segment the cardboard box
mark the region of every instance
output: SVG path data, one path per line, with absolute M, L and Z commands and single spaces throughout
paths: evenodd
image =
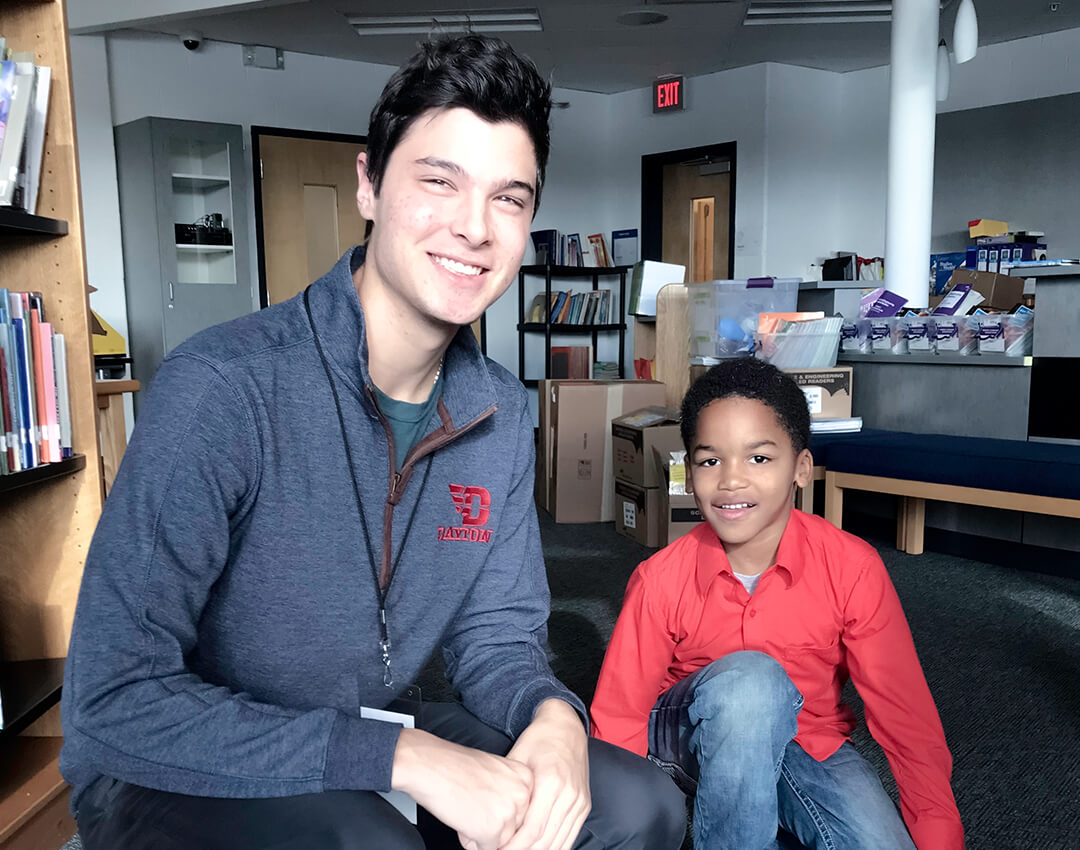
M 534 498 L 537 505 L 550 513 L 549 490 L 551 467 L 552 442 L 549 438 L 551 386 L 552 381 L 541 379 L 538 383 L 538 426 L 536 452 L 536 466 L 534 482 Z
M 1024 279 L 990 272 L 982 272 L 965 268 L 957 268 L 952 274 L 949 281 L 950 289 L 959 285 L 969 285 L 985 299 L 980 305 L 985 309 L 991 308 L 1008 312 L 1023 300 Z
M 701 513 L 692 495 L 682 495 L 670 494 L 663 488 L 659 488 L 660 497 L 661 521 L 658 533 L 660 545 L 668 545 L 696 528 L 704 521 Z
M 835 418 L 849 418 L 852 414 L 853 382 L 853 367 L 835 367 L 834 368 L 786 370 L 800 387 L 806 395 L 812 419 Z
M 615 518 L 615 527 L 617 532 L 633 539 L 646 546 L 654 548 L 660 546 L 661 506 L 661 488 L 644 488 L 628 482 L 615 479 L 614 484 Z
M 969 237 L 973 239 L 982 236 L 994 236 L 1003 235 L 1008 233 L 1008 224 L 1005 222 L 987 219 L 977 219 L 969 221 Z
M 542 440 L 548 459 L 548 485 L 547 508 L 558 523 L 609 522 L 615 519 L 613 493 L 614 471 L 612 448 L 611 420 L 631 410 L 664 403 L 664 384 L 654 381 L 546 381 L 545 385 L 548 425 Z
M 663 476 L 655 461 L 654 448 L 664 456 L 668 451 L 682 449 L 678 412 L 662 406 L 653 406 L 639 409 L 614 419 L 611 424 L 612 434 L 614 477 L 644 488 L 653 488 L 663 485 Z

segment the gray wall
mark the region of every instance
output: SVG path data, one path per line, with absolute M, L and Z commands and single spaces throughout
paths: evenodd
M 1012 229 L 1043 230 L 1051 257 L 1080 257 L 1080 93 L 941 114 L 937 118 L 932 247 L 933 252 L 962 251 L 968 244 L 966 222 L 976 217 L 1006 221 Z

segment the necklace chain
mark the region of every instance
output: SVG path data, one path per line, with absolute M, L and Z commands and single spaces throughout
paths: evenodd
M 437 384 L 443 367 L 443 359 L 441 359 L 437 370 L 435 376 L 433 383 L 433 386 Z

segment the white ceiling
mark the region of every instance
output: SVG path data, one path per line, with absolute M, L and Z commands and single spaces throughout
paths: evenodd
M 507 33 L 504 37 L 527 55 L 560 87 L 607 93 L 643 87 L 662 74 L 697 75 L 768 61 L 842 72 L 884 65 L 889 61 L 889 23 L 743 26 L 748 0 L 658 0 L 645 4 L 631 0 L 411 0 L 246 0 L 153 0 L 140 8 L 153 7 L 154 18 L 100 14 L 96 26 L 77 26 L 73 10 L 73 31 L 103 31 L 123 27 L 174 34 L 193 29 L 214 40 L 279 47 L 285 50 L 396 66 L 414 52 L 419 36 L 359 37 L 346 20 L 347 15 L 538 8 L 544 32 Z M 1080 26 L 1080 0 L 976 0 L 981 46 Z M 626 27 L 615 20 L 620 13 L 645 5 L 670 16 L 665 23 L 644 27 Z M 957 0 L 947 0 L 942 15 L 942 35 L 949 42 Z M 130 0 L 112 0 L 112 8 L 130 7 Z M 109 0 L 96 0 L 99 6 L 109 7 Z M 92 7 L 95 0 L 76 0 Z

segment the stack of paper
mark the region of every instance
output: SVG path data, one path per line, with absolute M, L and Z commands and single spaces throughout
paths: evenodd
M 778 321 L 773 332 L 755 334 L 757 345 L 756 355 L 781 369 L 802 368 L 828 368 L 835 365 L 843 320 L 840 316 L 804 321 Z
M 812 434 L 843 433 L 853 433 L 861 431 L 862 425 L 862 421 L 861 417 L 852 417 L 848 418 L 833 418 L 811 419 L 810 430 Z

